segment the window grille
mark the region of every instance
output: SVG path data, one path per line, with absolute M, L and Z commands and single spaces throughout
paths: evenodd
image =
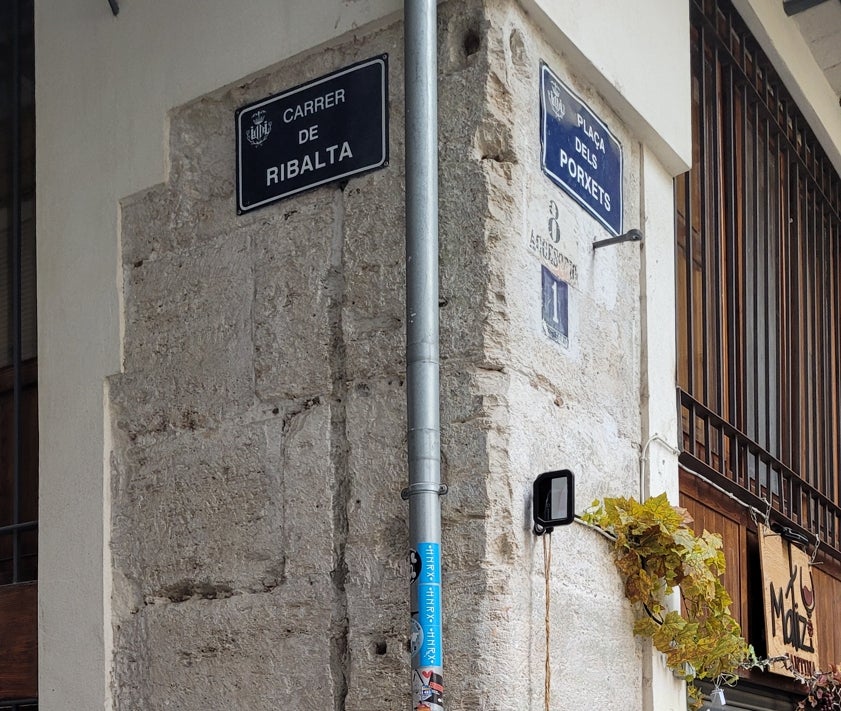
M 841 180 L 759 46 L 727 0 L 692 0 L 693 170 L 676 180 L 677 287 L 678 298 L 679 404 L 683 437 L 682 462 L 761 509 L 766 501 L 798 527 L 815 535 L 841 558 L 841 515 L 837 477 L 841 462 L 841 326 Z
M 37 575 L 37 384 L 35 306 L 34 153 L 34 55 L 31 0 L 15 0 L 2 6 L 0 22 L 0 122 L 2 126 L 0 133 L 0 586 L 35 580 Z
M 37 530 L 38 497 L 37 365 L 35 289 L 35 124 L 33 0 L 10 0 L 0 3 L 0 711 L 32 711 L 36 709 L 37 681 Z

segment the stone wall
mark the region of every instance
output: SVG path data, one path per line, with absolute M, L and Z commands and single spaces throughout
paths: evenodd
M 117 710 L 257 709 L 387 711 L 409 707 L 407 507 L 399 495 L 406 482 L 405 428 L 402 26 L 355 33 L 176 110 L 171 114 L 169 181 L 122 202 L 123 371 L 107 383 L 112 423 L 113 691 Z M 590 243 L 608 234 L 540 172 L 538 65 L 543 59 L 608 122 L 623 144 L 625 224 L 636 227 L 640 217 L 639 146 L 622 122 L 550 47 L 515 3 L 472 0 L 439 6 L 442 476 L 451 491 L 443 501 L 446 707 L 465 711 L 543 708 L 544 584 L 542 543 L 531 534 L 529 488 L 539 472 L 564 466 L 576 471 L 580 509 L 595 496 L 638 493 L 640 422 L 639 246 L 623 245 L 594 253 Z M 390 165 L 385 169 L 297 196 L 239 217 L 234 210 L 234 110 L 239 106 L 380 53 L 389 53 Z M 605 540 L 574 525 L 554 533 L 551 633 L 553 708 L 642 709 L 642 655 Z M 547 338 L 541 321 L 541 268 L 545 264 L 569 282 L 570 333 L 566 346 Z M 563 259 L 545 259 L 534 249 L 535 235 L 551 242 Z M 560 226 L 557 243 L 547 231 L 550 210 Z

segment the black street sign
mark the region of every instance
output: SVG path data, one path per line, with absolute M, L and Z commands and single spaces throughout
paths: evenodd
M 386 166 L 388 162 L 388 129 L 387 54 L 347 67 L 273 96 L 240 108 L 235 113 L 237 165 L 237 210 L 240 214 L 316 187 Z

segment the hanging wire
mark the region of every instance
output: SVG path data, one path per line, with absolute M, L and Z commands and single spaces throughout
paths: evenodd
M 673 445 L 660 435 L 655 433 L 647 440 L 641 451 L 639 466 L 639 499 L 641 502 L 646 498 L 645 493 L 645 468 L 648 461 L 648 451 L 651 444 L 656 441 L 665 446 L 673 455 L 680 455 L 680 450 L 676 449 Z
M 616 536 L 601 528 L 597 526 L 591 524 L 585 521 L 580 517 L 576 516 L 574 520 L 578 524 L 590 529 L 594 531 L 608 540 L 614 543 L 616 542 Z
M 686 471 L 726 496 L 735 502 L 747 509 L 754 524 L 758 528 L 761 520 L 767 530 L 766 536 L 776 536 L 781 535 L 771 530 L 771 526 L 770 515 L 772 511 L 772 503 L 770 499 L 761 499 L 766 507 L 764 512 L 751 505 L 746 503 L 730 492 L 716 484 L 706 477 L 694 470 L 682 464 L 681 467 Z M 816 563 L 816 559 L 821 543 L 819 533 L 815 532 L 815 544 L 810 561 L 810 566 L 821 565 L 821 563 Z
M 770 527 L 770 516 L 772 505 L 770 501 L 766 499 L 762 499 L 767 508 L 766 511 L 762 511 L 751 505 L 743 501 L 735 495 L 715 483 L 703 475 L 684 464 L 680 464 L 681 468 L 687 472 L 723 494 L 749 511 L 754 522 L 757 523 L 756 515 L 761 517 L 767 527 Z
M 542 536 L 543 544 L 544 566 L 545 592 L 545 669 L 544 692 L 544 707 L 545 711 L 550 711 L 551 679 L 550 650 L 550 582 L 551 560 L 551 530 Z
M 816 565 L 816 558 L 821 544 L 820 535 L 816 531 L 815 535 L 815 546 L 812 555 L 810 559 L 810 566 Z

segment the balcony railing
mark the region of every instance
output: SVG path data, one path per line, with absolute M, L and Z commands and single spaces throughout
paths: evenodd
M 762 512 L 770 508 L 773 518 L 781 519 L 785 524 L 812 539 L 817 536 L 821 547 L 826 549 L 835 557 L 841 559 L 841 507 L 748 437 L 684 391 L 678 390 L 679 409 L 682 431 L 681 464 L 701 474 L 731 493 L 744 503 Z

